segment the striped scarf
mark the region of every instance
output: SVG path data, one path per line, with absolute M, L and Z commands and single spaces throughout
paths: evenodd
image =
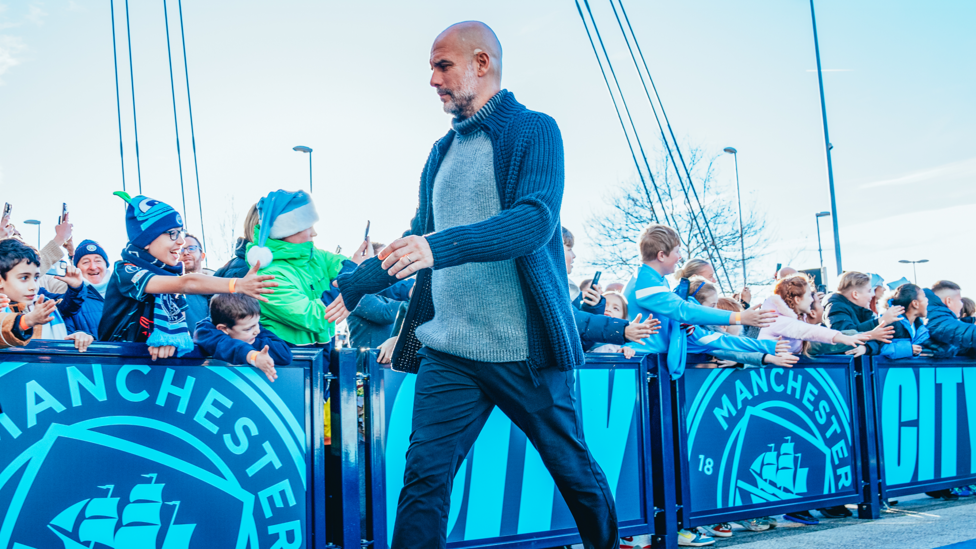
M 68 336 L 64 320 L 57 308 L 51 314 L 53 320 L 41 326 L 40 334 L 34 339 L 55 340 L 64 340 Z M 7 307 L 0 311 L 6 313 L 21 313 L 25 314 L 30 312 L 34 309 L 36 300 L 41 296 L 39 295 L 35 297 L 35 302 L 27 303 L 12 303 Z
M 194 346 L 192 338 L 188 329 L 186 319 L 187 302 L 184 294 L 154 294 L 153 330 L 146 342 L 149 347 L 175 346 L 177 350 L 177 355 L 181 356 L 193 350 Z M 183 270 L 182 264 L 170 266 L 152 256 L 146 250 L 140 249 L 129 243 L 123 251 L 122 256 L 123 263 L 129 263 L 155 274 L 165 276 L 178 276 L 182 274 Z

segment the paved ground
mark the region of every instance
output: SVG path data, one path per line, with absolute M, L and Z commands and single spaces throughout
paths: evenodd
M 718 541 L 713 547 L 735 547 L 739 549 L 799 549 L 827 547 L 831 549 L 856 548 L 879 548 L 924 549 L 949 546 L 955 549 L 976 549 L 976 497 L 962 498 L 952 501 L 936 500 L 923 495 L 900 498 L 898 504 L 883 512 L 881 520 L 837 519 L 822 519 L 820 526 L 807 526 L 780 520 L 777 529 L 764 532 L 752 532 L 736 527 L 732 538 Z M 850 507 L 856 514 L 855 506 Z

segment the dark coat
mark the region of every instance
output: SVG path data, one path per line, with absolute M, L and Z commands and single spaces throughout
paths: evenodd
M 931 289 L 924 289 L 925 293 L 928 299 L 927 326 L 930 336 L 930 345 L 932 345 L 935 356 L 940 357 L 953 356 L 957 354 L 970 354 L 976 351 L 976 325 L 965 323 L 959 320 L 956 316 Z
M 629 324 L 627 320 L 619 319 L 599 314 L 585 312 L 574 307 L 573 312 L 582 345 L 585 351 L 589 350 L 598 345 L 607 344 L 623 345 L 627 343 L 624 332 Z
M 98 337 L 98 327 L 102 315 L 104 304 L 104 297 L 90 285 L 86 283 L 84 291 L 84 299 L 79 310 L 74 314 L 64 318 L 65 324 L 68 334 L 79 332 L 84 332 L 96 338 Z
M 534 369 L 553 367 L 566 371 L 584 363 L 584 356 L 569 295 L 559 217 L 564 187 L 564 161 L 562 139 L 556 122 L 547 115 L 527 110 L 511 93 L 502 90 L 503 95 L 493 112 L 480 125 L 492 142 L 495 176 L 501 207 L 499 214 L 479 223 L 439 230 L 434 225 L 432 201 L 434 180 L 455 135 L 454 129 L 434 144 L 420 179 L 419 205 L 408 234 L 425 235 L 434 259 L 433 269 L 440 269 L 468 263 L 514 259 L 525 304 L 529 350 L 528 363 Z M 393 365 L 396 370 L 417 373 L 420 361 L 417 352 L 421 346 L 415 335 L 415 329 L 433 318 L 435 313 L 431 290 L 431 268 L 420 271 L 406 322 L 394 350 Z M 338 276 L 339 284 L 347 307 L 355 307 L 364 295 L 378 292 L 397 282 L 396 277 L 390 277 L 376 258 L 370 258 L 351 274 Z
M 246 249 L 248 242 L 245 238 L 239 237 L 236 244 L 235 251 L 235 256 L 223 266 L 214 273 L 214 277 L 229 278 L 242 278 L 246 276 L 250 268 L 246 260 Z
M 854 330 L 858 332 L 869 332 L 878 326 L 878 320 L 870 309 L 856 305 L 839 293 L 834 293 L 829 296 L 824 309 L 824 321 L 827 327 L 837 331 Z
M 258 335 L 253 344 L 235 339 L 217 329 L 208 317 L 197 324 L 194 334 L 194 342 L 199 345 L 203 353 L 214 358 L 231 364 L 240 365 L 248 365 L 247 356 L 250 351 L 260 351 L 267 345 L 269 349 L 269 356 L 273 359 L 276 366 L 290 364 L 293 360 L 291 349 L 287 343 L 262 326 Z

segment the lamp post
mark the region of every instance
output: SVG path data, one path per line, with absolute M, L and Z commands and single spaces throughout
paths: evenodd
M 306 146 L 295 146 L 292 150 L 296 151 L 309 154 L 309 167 L 310 189 L 310 194 L 312 191 L 312 155 L 313 149 Z
M 915 265 L 921 263 L 926 263 L 930 260 L 924 259 L 921 260 L 899 260 L 899 264 L 900 263 L 906 264 L 911 263 L 913 267 L 913 274 L 914 282 L 917 286 L 917 274 Z
M 832 170 L 831 151 L 833 147 L 830 142 L 827 123 L 827 119 L 823 87 L 822 71 L 820 59 L 813 0 L 810 0 L 811 16 L 815 49 L 820 98 L 825 150 L 831 205 L 831 211 L 837 270 L 838 275 L 842 274 L 841 249 L 839 235 L 835 191 Z
M 738 215 L 740 238 L 741 259 L 743 275 L 743 286 L 747 286 L 747 272 L 745 255 L 744 250 L 744 229 L 742 220 L 741 201 L 740 187 L 737 164 L 737 150 L 732 147 L 725 147 L 724 152 L 733 155 L 735 166 Z
M 24 220 L 24 223 L 37 226 L 37 243 L 38 241 L 37 248 L 40 252 L 40 229 L 41 221 L 34 219 Z
M 822 254 L 822 248 L 820 231 L 819 220 L 822 217 L 831 216 L 831 212 L 824 211 L 815 214 L 817 228 L 818 244 L 818 251 L 819 255 L 821 272 L 823 272 L 824 268 Z

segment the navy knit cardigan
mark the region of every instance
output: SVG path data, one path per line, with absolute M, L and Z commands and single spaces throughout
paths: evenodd
M 480 124 L 493 145 L 495 177 L 501 204 L 500 214 L 480 222 L 437 231 L 434 225 L 432 200 L 435 177 L 455 134 L 452 129 L 434 145 L 421 176 L 418 208 L 407 235 L 425 235 L 433 254 L 435 270 L 473 262 L 515 260 L 526 308 L 530 366 L 536 370 L 548 367 L 570 370 L 583 363 L 584 357 L 570 302 L 559 216 L 564 186 L 564 160 L 561 136 L 555 120 L 544 114 L 527 110 L 511 93 L 503 90 L 504 95 L 494 112 Z M 414 373 L 419 369 L 418 351 L 421 346 L 414 333 L 416 328 L 434 317 L 431 293 L 431 271 L 427 269 L 420 272 L 393 358 L 393 369 Z M 398 281 L 383 270 L 379 260 L 372 258 L 363 263 L 356 271 L 339 277 L 338 281 L 347 309 L 353 310 L 363 295 L 379 291 Z

